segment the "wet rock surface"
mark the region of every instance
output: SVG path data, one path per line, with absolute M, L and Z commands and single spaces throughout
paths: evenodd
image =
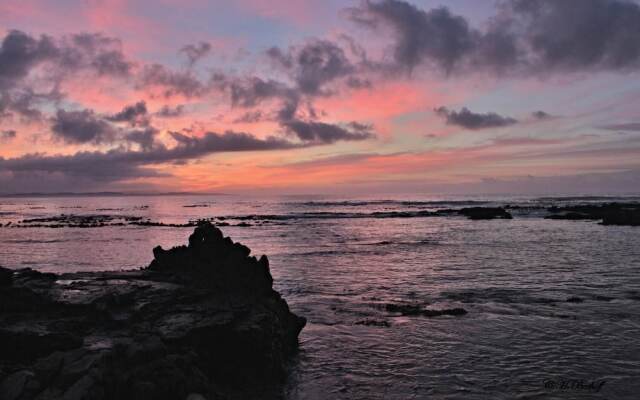
M 167 250 L 157 247 L 154 251 L 155 259 L 148 268 L 139 271 L 99 273 L 47 274 L 27 269 L 12 271 L 0 268 L 0 400 L 42 399 L 184 399 L 188 398 L 225 399 L 278 398 L 291 358 L 297 348 L 297 338 L 306 321 L 290 312 L 286 301 L 273 289 L 268 260 L 264 255 L 259 260 L 251 256 L 248 248 L 223 236 L 221 231 L 208 223 L 196 227 L 187 245 Z

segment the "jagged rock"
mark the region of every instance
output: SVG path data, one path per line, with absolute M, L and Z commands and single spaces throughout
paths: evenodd
M 209 224 L 200 224 L 190 237 L 188 246 L 180 246 L 170 250 L 154 249 L 154 260 L 148 268 L 139 271 L 94 273 L 44 274 L 28 269 L 11 272 L 0 270 L 0 399 L 132 399 L 253 398 L 246 388 L 264 388 L 273 394 L 285 378 L 290 357 L 297 350 L 297 338 L 306 321 L 290 312 L 287 304 L 273 288 L 268 259 L 252 257 L 248 248 L 223 236 L 221 231 Z M 256 389 L 255 398 L 264 398 L 262 389 Z

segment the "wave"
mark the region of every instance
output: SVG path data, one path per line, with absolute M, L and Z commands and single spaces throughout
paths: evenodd
M 237 220 L 244 221 L 248 220 L 277 221 L 281 221 L 305 219 L 345 219 L 368 218 L 414 218 L 440 216 L 441 214 L 435 212 L 423 210 L 417 211 L 383 211 L 367 213 L 363 212 L 312 212 L 288 214 L 263 214 L 247 215 L 225 216 L 211 218 L 211 220 Z
M 384 200 L 371 200 L 367 201 L 319 201 L 297 202 L 289 202 L 284 204 L 288 205 L 312 207 L 358 207 L 372 205 L 393 205 L 409 207 L 420 206 L 443 206 L 450 205 L 455 206 L 478 205 L 491 203 L 489 201 L 479 200 L 441 200 L 419 201 Z
M 48 240 L 26 239 L 7 239 L 9 240 L 5 240 L 1 243 L 23 244 L 41 244 L 46 243 L 44 244 L 53 243 L 58 243 L 67 242 L 71 240 L 52 239 Z
M 436 245 L 440 244 L 439 242 L 434 240 L 424 239 L 425 240 L 413 241 L 400 241 L 396 242 L 392 241 L 383 241 L 368 243 L 362 243 L 359 245 L 366 246 L 388 246 L 390 245 L 409 246 Z

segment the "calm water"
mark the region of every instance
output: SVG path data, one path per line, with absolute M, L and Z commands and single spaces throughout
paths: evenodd
M 88 214 L 138 216 L 169 223 L 184 223 L 194 218 L 227 216 L 230 224 L 245 222 L 244 215 L 263 216 L 248 221 L 252 227 L 223 227 L 225 234 L 270 258 L 276 286 L 295 312 L 310 320 L 301 337 L 301 352 L 295 363 L 286 394 L 288 399 L 551 399 L 555 398 L 640 399 L 640 228 L 603 226 L 593 222 L 543 220 L 540 213 L 514 214 L 515 220 L 472 221 L 459 217 L 412 217 L 417 211 L 460 206 L 477 202 L 531 205 L 547 204 L 550 200 L 516 198 L 408 197 L 393 199 L 346 199 L 311 197 L 253 198 L 224 196 L 190 197 L 133 197 L 0 199 L 0 223 L 64 214 Z M 45 271 L 114 270 L 144 267 L 151 261 L 151 249 L 158 244 L 168 247 L 184 243 L 192 228 L 118 226 L 98 228 L 0 228 L 0 265 L 16 268 L 29 267 Z M 431 308 L 464 307 L 469 313 L 463 317 L 398 317 L 383 310 L 386 303 L 424 304 Z M 564 380 L 606 381 L 598 394 L 584 389 L 554 390 L 552 386 Z M 390 326 L 366 326 L 356 324 L 365 320 L 386 321 Z M 404 217 L 382 218 L 395 211 L 405 211 Z M 565 302 L 574 295 L 585 300 L 579 303 Z

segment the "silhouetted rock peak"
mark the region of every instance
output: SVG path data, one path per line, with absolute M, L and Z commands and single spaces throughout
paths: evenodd
M 154 259 L 147 269 L 181 275 L 187 279 L 192 279 L 194 284 L 203 285 L 223 291 L 238 291 L 254 294 L 272 290 L 273 280 L 269 270 L 269 263 L 267 257 L 263 255 L 259 260 L 250 255 L 250 249 L 239 243 L 235 243 L 228 237 L 224 237 L 223 233 L 209 222 L 205 222 L 196 227 L 188 242 L 188 246 L 178 246 L 166 251 L 160 246 L 153 249 Z

